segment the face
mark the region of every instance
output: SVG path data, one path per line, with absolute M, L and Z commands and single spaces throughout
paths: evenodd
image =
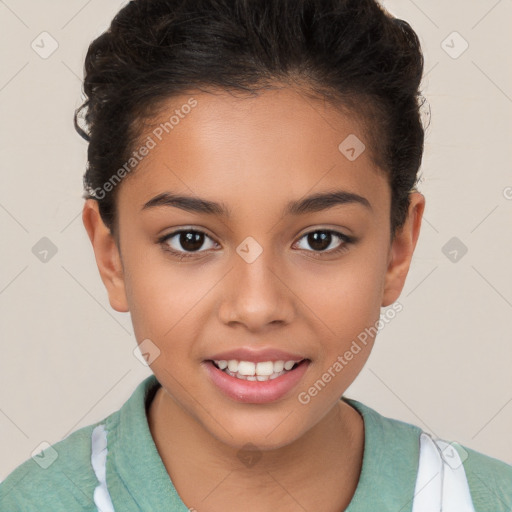
M 109 233 L 98 225 L 96 233 L 84 210 L 84 218 L 113 307 L 120 311 L 130 311 L 136 337 L 155 358 L 150 367 L 172 400 L 209 434 L 237 449 L 249 442 L 263 449 L 281 447 L 301 437 L 330 412 L 365 364 L 374 341 L 370 334 L 350 359 L 344 356 L 358 338 L 378 323 L 381 307 L 394 303 L 402 289 L 419 228 L 422 209 L 420 193 L 415 196 L 417 212 L 400 237 L 390 242 L 391 191 L 384 173 L 372 164 L 370 145 L 356 118 L 348 117 L 324 103 L 287 88 L 264 92 L 255 98 L 238 98 L 225 94 L 200 93 L 170 100 L 167 109 L 140 140 L 155 143 L 135 170 L 119 187 L 118 204 L 120 259 L 113 255 L 117 248 L 106 250 Z M 197 102 L 168 132 L 160 128 L 181 105 L 190 103 L 191 96 Z M 346 138 L 355 136 L 367 146 L 357 157 L 338 148 Z M 242 374 L 267 374 L 267 379 L 243 380 L 218 369 L 233 359 L 228 370 Z M 280 360 L 300 363 L 290 371 L 280 370 Z M 319 195 L 335 194 L 325 199 L 317 200 Z

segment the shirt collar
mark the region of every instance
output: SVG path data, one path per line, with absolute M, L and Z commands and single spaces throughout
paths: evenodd
M 400 421 L 387 418 L 357 400 L 341 397 L 345 402 L 359 412 L 363 418 L 365 434 L 362 467 L 357 488 L 351 501 L 345 512 L 365 512 L 370 509 L 389 511 L 411 512 L 419 457 L 419 442 L 420 428 Z M 189 510 L 182 501 L 172 483 L 154 442 L 149 427 L 147 417 L 147 409 L 156 392 L 161 385 L 153 374 L 140 383 L 130 398 L 119 411 L 119 423 L 109 436 L 108 445 L 115 445 L 110 471 L 118 471 L 124 485 L 137 504 L 147 510 L 171 510 L 187 512 Z M 115 494 L 113 500 L 116 506 Z M 109 469 L 107 460 L 107 473 Z

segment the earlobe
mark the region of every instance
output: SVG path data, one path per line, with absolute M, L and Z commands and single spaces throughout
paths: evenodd
M 402 228 L 398 230 L 391 245 L 388 267 L 386 272 L 382 303 L 382 307 L 389 306 L 397 300 L 403 288 L 409 269 L 415 247 L 419 236 L 425 204 L 425 198 L 421 193 L 417 192 L 410 193 L 410 203 L 407 218 Z
M 87 199 L 84 205 L 82 216 L 83 223 L 93 247 L 96 261 L 101 278 L 107 290 L 111 307 L 118 312 L 129 312 L 126 296 L 123 267 L 118 247 L 110 229 L 106 226 L 101 218 L 98 207 L 98 202 L 93 199 Z

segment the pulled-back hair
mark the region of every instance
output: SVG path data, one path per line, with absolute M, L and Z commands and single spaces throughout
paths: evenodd
M 424 132 L 420 112 L 422 97 L 419 90 L 423 69 L 423 58 L 418 37 L 408 23 L 390 15 L 375 0 L 132 0 L 118 12 L 108 29 L 90 44 L 85 61 L 84 91 L 87 99 L 75 113 L 75 128 L 88 142 L 88 165 L 84 177 L 85 197 L 98 200 L 100 213 L 105 225 L 113 231 L 116 225 L 116 194 L 118 187 L 100 197 L 96 193 L 128 159 L 142 133 L 144 125 L 168 99 L 195 90 L 205 91 L 228 90 L 248 94 L 271 88 L 277 83 L 292 85 L 329 101 L 343 111 L 355 114 L 364 126 L 374 162 L 386 173 L 391 189 L 391 235 L 404 224 L 409 204 L 409 194 L 415 188 L 423 151 Z

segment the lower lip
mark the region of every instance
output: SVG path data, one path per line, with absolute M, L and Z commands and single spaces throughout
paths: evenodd
M 246 403 L 267 403 L 272 402 L 281 398 L 292 390 L 302 378 L 306 371 L 309 365 L 309 360 L 304 360 L 293 370 L 288 371 L 283 375 L 271 380 L 263 381 L 249 381 L 230 376 L 215 366 L 212 361 L 205 361 L 204 364 L 213 383 L 226 395 L 230 398 L 236 401 Z

